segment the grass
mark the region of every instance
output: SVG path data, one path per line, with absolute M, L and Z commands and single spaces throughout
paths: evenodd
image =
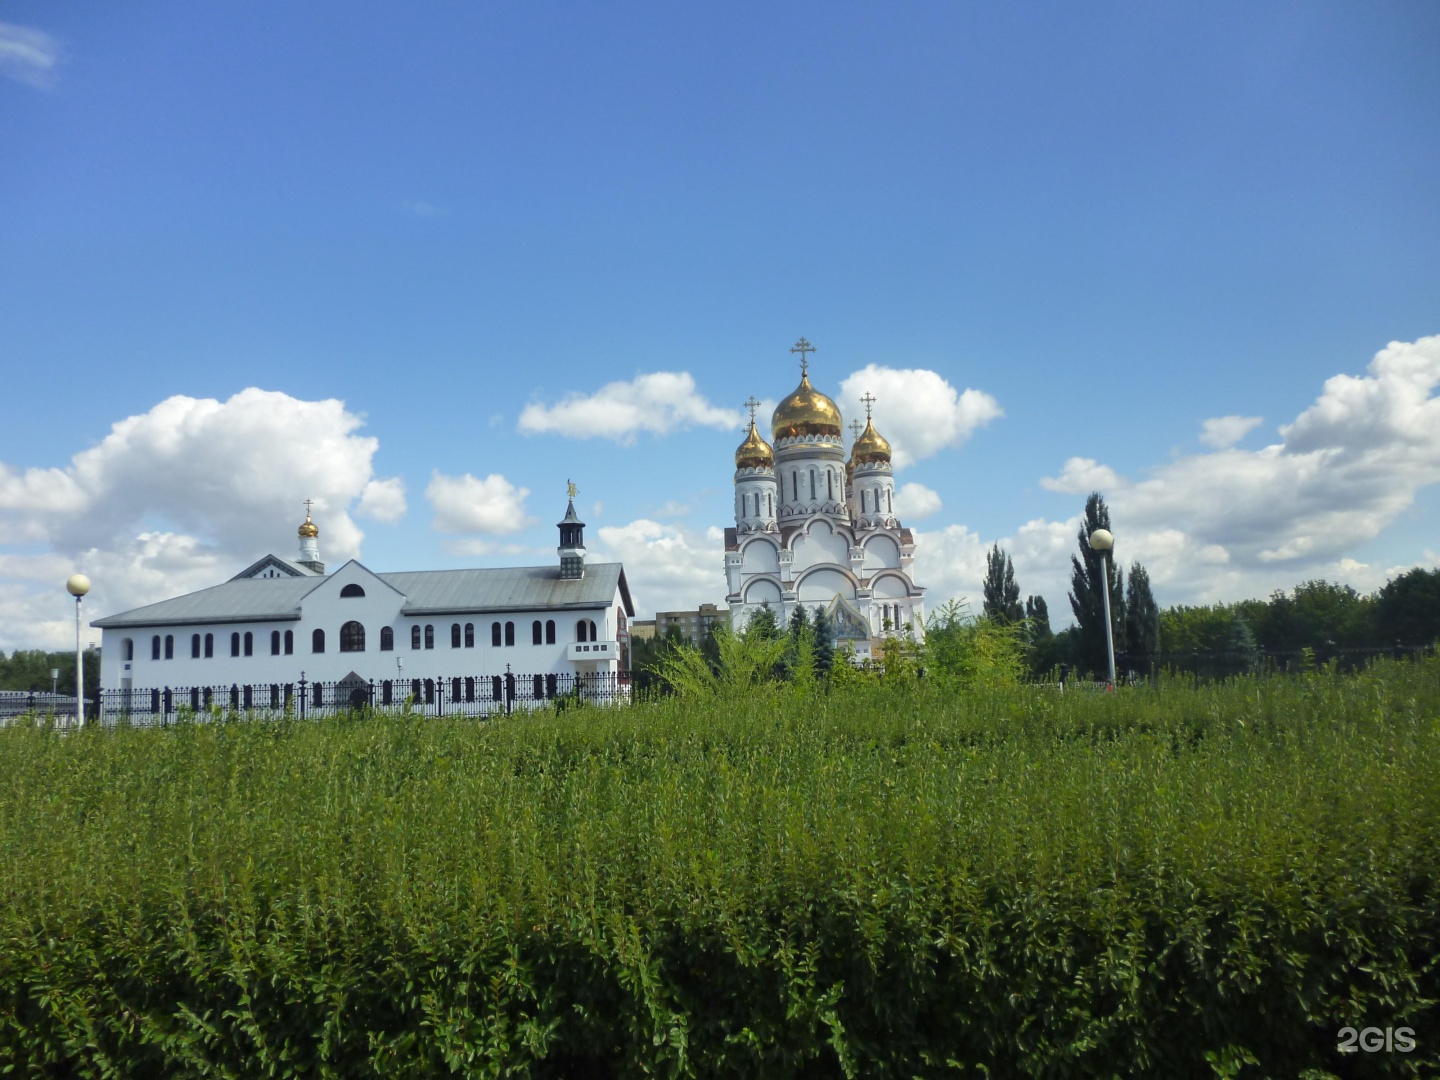
M 1440 1063 L 1436 957 L 1440 950 L 1440 662 L 1383 665 L 1355 676 L 1312 675 L 1101 695 L 1019 689 L 960 695 L 940 686 L 903 682 L 802 699 L 779 689 L 699 705 L 675 701 L 492 721 L 402 718 L 189 724 L 166 730 L 91 730 L 63 737 L 38 725 L 0 730 L 0 1065 L 35 1075 L 921 1075 L 1301 1075 L 1422 1075 Z M 1412 1054 L 1341 1059 L 1334 1044 L 1343 1025 L 1413 1026 L 1420 1044 Z

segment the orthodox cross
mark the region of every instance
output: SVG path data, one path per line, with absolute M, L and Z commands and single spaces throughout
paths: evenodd
M 802 336 L 790 350 L 792 354 L 798 352 L 801 356 L 802 375 L 808 374 L 808 362 L 807 353 L 818 351 Z
M 313 500 L 307 498 L 304 502 L 306 509 L 307 520 L 309 520 L 311 515 L 311 508 L 313 504 Z
M 754 423 L 756 413 L 761 404 L 752 394 L 743 404 L 749 411 L 751 423 Z
M 857 418 L 851 422 L 850 426 L 854 439 L 858 440 L 859 437 L 863 429 L 863 426 Z
M 867 420 L 871 419 L 871 410 L 874 403 L 877 399 L 868 392 L 859 399 L 866 407 Z
M 567 479 L 567 487 L 568 497 L 573 500 L 579 493 L 575 484 L 571 481 Z

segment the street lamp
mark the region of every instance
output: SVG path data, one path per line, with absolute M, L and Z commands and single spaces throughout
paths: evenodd
M 76 710 L 78 726 L 84 727 L 84 691 L 83 658 L 81 643 L 81 619 L 82 597 L 91 589 L 91 582 L 84 574 L 71 575 L 66 584 L 67 591 L 76 599 Z
M 1089 533 L 1089 546 L 1100 555 L 1102 575 L 1102 590 L 1104 610 L 1108 671 L 1108 688 L 1113 689 L 1116 677 L 1112 622 L 1109 594 L 1109 583 L 1107 556 L 1113 548 L 1114 540 L 1113 533 L 1102 528 Z

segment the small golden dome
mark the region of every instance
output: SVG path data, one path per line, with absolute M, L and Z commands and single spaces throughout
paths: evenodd
M 773 450 L 758 433 L 752 416 L 748 435 L 735 452 L 735 468 L 773 468 L 774 461 Z
M 851 453 L 851 465 L 863 463 L 890 463 L 892 451 L 889 442 L 874 429 L 873 422 L 867 418 L 866 426 L 853 445 Z
M 808 435 L 841 436 L 841 416 L 838 408 L 830 398 L 814 389 L 808 379 L 808 374 L 802 374 L 801 382 L 795 391 L 780 402 L 773 414 L 772 421 L 773 438 L 777 439 Z
M 301 539 L 313 538 L 317 538 L 319 533 L 318 527 L 312 521 L 308 508 L 305 522 L 298 528 L 298 534 Z

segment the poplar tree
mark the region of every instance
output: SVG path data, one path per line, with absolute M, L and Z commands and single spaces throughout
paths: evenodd
M 1132 562 L 1126 589 L 1125 630 L 1125 648 L 1133 669 L 1149 674 L 1153 671 L 1153 665 L 1160 650 L 1160 613 L 1151 590 L 1148 573 L 1140 562 Z
M 1102 495 L 1093 491 L 1087 500 L 1084 519 L 1078 534 L 1079 557 L 1072 556 L 1072 578 L 1069 599 L 1077 626 L 1076 659 L 1082 668 L 1094 673 L 1104 673 L 1107 669 L 1106 638 L 1102 588 L 1109 586 L 1111 611 L 1111 626 L 1115 648 L 1122 648 L 1125 640 L 1125 607 L 1123 589 L 1123 573 L 1114 565 L 1113 550 L 1103 560 L 1106 585 L 1102 585 L 1102 555 L 1090 548 L 1088 537 L 1097 529 L 1110 530 L 1110 516 Z
M 983 587 L 983 615 L 997 622 L 1007 624 L 1019 623 L 1024 617 L 1024 611 L 1020 603 L 1020 590 L 1015 580 L 1013 563 L 1008 555 L 996 543 L 987 556 L 987 572 Z
M 1055 639 L 1050 623 L 1047 604 L 1042 596 L 1034 595 L 1026 599 L 1025 612 L 1028 640 L 1028 661 L 1032 675 L 1043 675 L 1054 667 L 1057 661 Z

